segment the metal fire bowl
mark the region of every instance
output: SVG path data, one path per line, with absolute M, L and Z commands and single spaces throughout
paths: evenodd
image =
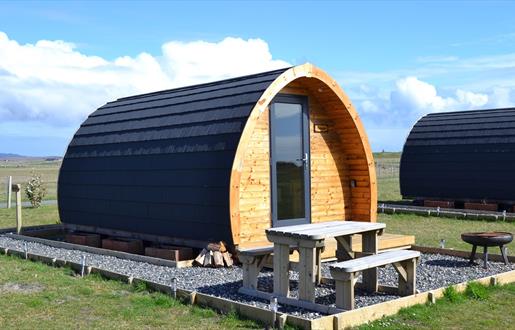
M 462 240 L 470 244 L 480 246 L 501 246 L 505 245 L 509 243 L 513 240 L 513 235 L 508 232 L 474 232 L 470 233 L 465 233 L 461 234 Z

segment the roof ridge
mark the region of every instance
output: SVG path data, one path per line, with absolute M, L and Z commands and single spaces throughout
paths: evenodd
M 180 91 L 191 90 L 204 87 L 213 86 L 224 83 L 235 82 L 235 81 L 244 80 L 257 77 L 264 76 L 284 71 L 292 67 L 288 67 L 262 72 L 241 76 L 235 77 L 204 83 L 173 88 L 146 93 L 135 95 L 119 98 L 115 101 L 109 102 L 107 104 L 116 102 L 121 101 L 134 99 L 160 94 Z

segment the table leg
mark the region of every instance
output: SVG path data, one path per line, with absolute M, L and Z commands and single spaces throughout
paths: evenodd
M 289 294 L 289 252 L 290 248 L 289 245 L 274 243 L 273 269 L 274 273 L 274 294 L 287 297 Z
M 378 250 L 378 239 L 376 230 L 371 232 L 367 232 L 362 234 L 362 251 L 364 255 L 368 255 L 377 254 Z M 378 275 L 377 268 L 371 268 L 363 271 L 363 284 L 366 291 L 373 292 L 378 292 Z
M 316 264 L 315 258 L 316 248 L 299 247 L 299 299 L 311 302 L 315 302 L 315 286 Z
M 321 273 L 321 260 L 322 248 L 317 248 L 316 251 L 316 285 L 320 285 L 321 283 L 322 274 Z
M 335 237 L 337 244 L 336 256 L 338 261 L 341 261 L 353 259 L 354 259 L 355 256 L 353 251 L 352 253 L 352 235 L 349 235 L 345 236 Z

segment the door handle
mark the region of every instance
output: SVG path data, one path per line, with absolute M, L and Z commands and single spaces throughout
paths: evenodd
M 301 161 L 305 163 L 307 163 L 308 159 L 308 153 L 304 153 L 304 157 L 299 159 L 296 159 L 296 161 Z

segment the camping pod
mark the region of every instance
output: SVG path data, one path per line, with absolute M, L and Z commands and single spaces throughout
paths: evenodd
M 400 185 L 402 197 L 420 200 L 448 201 L 450 205 L 469 208 L 465 203 L 470 204 L 472 209 L 490 202 L 497 211 L 497 204 L 514 205 L 515 201 L 513 166 L 515 159 L 515 108 L 479 110 L 428 114 L 420 119 L 413 127 L 405 143 L 401 159 L 400 174 Z
M 223 241 L 232 246 L 254 245 L 266 241 L 265 230 L 270 227 L 338 220 L 375 221 L 377 197 L 373 156 L 362 124 L 352 103 L 335 81 L 323 71 L 309 63 L 303 65 L 204 84 L 122 98 L 104 105 L 91 114 L 75 134 L 69 145 L 61 167 L 58 183 L 59 214 L 64 225 L 81 230 L 95 230 L 99 228 L 145 235 L 141 237 L 168 237 L 189 245 L 202 247 L 208 241 Z

